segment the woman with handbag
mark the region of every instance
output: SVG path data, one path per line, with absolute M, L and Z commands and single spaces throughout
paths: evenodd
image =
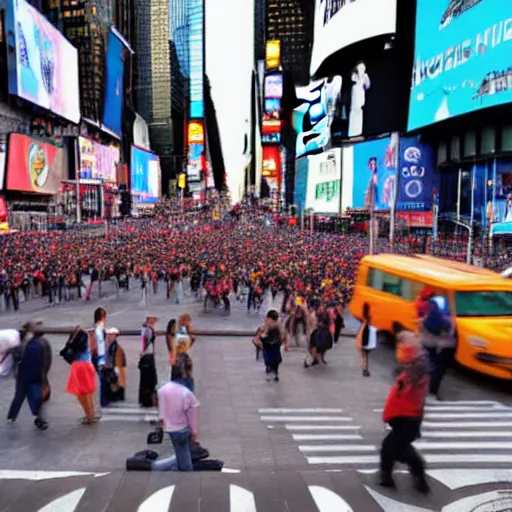
M 71 336 L 60 354 L 71 366 L 70 372 L 66 388 L 66 392 L 76 396 L 86 416 L 79 420 L 82 425 L 90 425 L 98 421 L 99 418 L 95 414 L 94 402 L 93 397 L 97 387 L 97 375 L 94 365 L 92 364 L 88 333 L 78 327 Z
M 377 329 L 371 325 L 370 307 L 368 303 L 363 304 L 363 317 L 361 325 L 356 337 L 356 346 L 361 355 L 361 365 L 362 375 L 365 377 L 370 377 L 369 366 L 369 355 L 372 350 L 376 348 L 377 342 Z
M 141 354 L 138 367 L 140 372 L 139 395 L 139 404 L 143 407 L 152 407 L 156 405 L 156 397 L 157 377 L 155 361 L 155 352 L 154 345 L 156 336 L 155 329 L 155 324 L 158 319 L 153 316 L 148 316 L 142 330 L 141 337 Z

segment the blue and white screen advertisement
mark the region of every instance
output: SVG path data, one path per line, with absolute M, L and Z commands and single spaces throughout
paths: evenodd
M 308 157 L 303 157 L 296 160 L 295 165 L 295 179 L 294 198 L 294 202 L 297 206 L 300 212 L 304 211 L 306 202 L 309 166 Z
M 190 81 L 190 119 L 204 118 L 204 38 L 203 34 L 204 28 L 204 9 L 203 0 L 191 0 L 188 15 L 190 31 L 189 37 Z
M 193 143 L 189 145 L 188 151 L 189 153 L 188 158 L 187 177 L 187 181 L 190 182 L 201 181 L 201 172 L 203 169 L 203 163 L 204 159 L 203 157 L 205 148 L 203 143 Z
M 333 125 L 339 116 L 342 87 L 342 76 L 335 76 L 331 78 L 314 81 L 309 86 L 296 88 L 296 96 L 303 103 L 295 109 L 292 115 L 292 122 L 294 130 L 298 133 L 296 145 L 296 157 L 321 151 L 328 145 L 331 139 Z
M 403 138 L 400 141 L 400 171 L 398 180 L 397 210 L 404 211 L 428 211 L 432 209 L 434 188 L 434 181 L 436 176 L 435 169 L 435 157 L 433 149 L 430 146 L 420 143 L 419 137 Z
M 352 207 L 372 209 L 372 197 L 374 197 L 373 209 L 377 211 L 388 210 L 392 208 L 395 196 L 398 161 L 399 139 L 397 134 L 391 135 L 393 136 L 353 145 L 353 164 L 354 168 L 353 179 L 353 196 Z
M 512 101 L 512 2 L 508 0 L 418 0 L 416 20 L 415 53 L 408 124 L 408 129 L 412 130 L 473 111 L 506 103 Z
M 138 202 L 142 204 L 157 204 L 160 194 L 160 176 L 161 174 L 159 157 L 151 152 L 132 146 L 131 151 L 131 194 L 138 197 Z
M 8 34 L 8 46 L 14 48 L 15 52 L 8 52 L 9 76 L 9 92 L 76 124 L 80 121 L 78 63 L 77 50 L 40 12 L 24 0 L 6 0 L 6 26 Z
M 124 60 L 123 56 L 124 50 L 124 45 L 112 29 L 111 29 L 108 36 L 106 72 L 106 79 L 104 109 L 103 120 L 103 125 L 115 133 L 121 136 L 122 128 L 122 119 L 124 72 Z

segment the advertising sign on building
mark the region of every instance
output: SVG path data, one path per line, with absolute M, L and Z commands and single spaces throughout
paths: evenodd
M 139 204 L 156 204 L 160 196 L 160 185 L 161 173 L 159 157 L 151 152 L 132 146 L 131 151 L 131 194 L 136 197 Z
M 326 58 L 338 51 L 357 42 L 385 34 L 393 34 L 396 29 L 397 0 L 315 0 L 314 41 L 311 60 L 310 73 L 314 76 Z M 432 0 L 424 0 L 428 3 Z
M 56 114 L 76 124 L 80 121 L 78 66 L 78 57 L 76 48 L 38 11 L 25 0 L 6 0 L 6 30 L 13 35 L 14 52 L 8 52 L 9 84 L 9 92 Z
M 3 190 L 5 178 L 5 174 L 7 157 L 7 147 L 6 138 L 0 134 L 0 191 Z
M 435 170 L 435 156 L 432 148 L 420 142 L 419 137 L 413 138 L 401 138 L 400 143 L 400 165 L 398 183 L 397 210 L 419 211 L 426 211 L 432 209 L 433 194 Z
M 91 140 L 79 136 L 80 180 L 100 180 L 107 181 L 111 183 L 117 183 L 117 177 L 118 169 L 120 162 L 120 151 L 118 147 L 110 145 L 103 145 Z
M 279 68 L 281 59 L 281 42 L 278 40 L 270 40 L 266 42 L 266 57 L 265 62 L 267 70 L 275 69 Z
M 417 5 L 415 39 L 415 53 L 408 124 L 408 129 L 413 130 L 476 110 L 512 102 L 512 2 L 500 0 L 453 0 L 449 2 L 440 0 L 418 0 Z
M 149 150 L 151 149 L 150 146 L 149 131 L 148 126 L 146 122 L 140 115 L 136 113 L 133 128 L 133 135 L 134 145 L 141 148 Z
M 317 213 L 340 214 L 341 197 L 341 170 L 342 166 L 341 157 L 341 149 L 334 149 L 318 155 L 313 155 L 308 158 L 307 188 L 306 197 L 306 209 L 311 209 Z
M 11 134 L 9 141 L 6 190 L 52 195 L 57 194 L 60 189 L 61 182 L 67 179 L 67 155 L 65 149 L 53 145 L 21 134 Z

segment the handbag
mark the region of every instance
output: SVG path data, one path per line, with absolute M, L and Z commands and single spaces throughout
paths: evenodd
M 48 402 L 50 398 L 51 394 L 51 389 L 49 384 L 44 384 L 42 388 L 42 402 Z
M 76 358 L 76 347 L 74 346 L 74 342 L 76 338 L 81 330 L 79 326 L 77 326 L 66 343 L 63 349 L 58 353 L 68 364 L 72 364 Z

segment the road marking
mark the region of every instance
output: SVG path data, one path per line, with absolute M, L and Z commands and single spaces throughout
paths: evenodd
M 472 400 L 450 401 L 441 401 L 428 397 L 425 402 L 430 405 L 440 404 L 441 405 L 476 405 L 474 406 L 483 405 L 491 405 L 499 406 L 503 405 L 499 402 L 494 401 L 476 400 Z
M 338 452 L 376 452 L 376 446 L 374 445 L 344 444 L 346 445 L 299 445 L 299 450 L 305 453 L 309 453 Z
M 319 441 L 330 440 L 334 441 L 339 440 L 362 440 L 363 438 L 361 435 L 357 434 L 296 434 L 291 435 L 295 441 Z
M 269 408 L 265 409 L 260 409 L 257 411 L 261 414 L 273 414 L 280 413 L 284 414 L 289 413 L 297 414 L 310 413 L 330 413 L 328 414 L 342 413 L 344 409 L 330 408 L 299 408 L 295 409 L 291 408 L 290 409 L 284 408 Z
M 433 428 L 498 428 L 508 428 L 512 427 L 512 421 L 498 422 L 440 422 L 422 421 L 422 428 L 426 427 Z
M 499 510 L 510 511 L 512 507 L 512 494 L 510 489 L 500 489 L 460 499 L 443 507 L 442 512 L 459 512 L 464 510 L 471 511 L 480 510 L 489 512 Z
M 112 422 L 116 421 L 129 422 L 140 422 L 151 423 L 149 422 L 154 421 L 159 417 L 156 415 L 146 415 L 146 416 L 119 414 L 121 415 L 103 415 L 100 422 Z
M 441 483 L 452 491 L 464 487 L 492 483 L 508 483 L 512 482 L 512 470 L 478 469 L 467 469 L 463 470 L 457 469 L 437 469 L 433 470 L 427 470 L 427 474 Z
M 165 512 L 169 511 L 175 487 L 176 486 L 172 485 L 159 490 L 154 493 L 145 500 L 138 508 L 138 512 Z
M 422 430 L 421 435 L 422 439 L 425 438 L 446 438 L 453 439 L 454 435 L 458 438 L 512 438 L 512 433 L 508 431 L 460 431 L 455 433 L 452 431 L 436 431 Z
M 487 412 L 491 413 L 504 412 L 512 412 L 512 408 L 502 405 L 497 404 L 493 406 L 480 406 L 482 407 L 474 406 L 446 406 L 442 405 L 438 406 L 430 405 L 426 405 L 424 408 L 425 411 L 430 412 L 450 412 L 454 413 L 461 412 L 478 412 L 483 413 Z M 384 409 L 382 408 L 376 408 L 372 410 L 377 413 L 382 413 Z
M 318 509 L 318 512 L 330 512 L 334 511 L 339 512 L 353 512 L 353 510 L 344 499 L 332 491 L 322 486 L 309 486 L 309 491 L 313 498 Z
M 253 493 L 241 487 L 231 484 L 230 485 L 230 512 L 257 512 L 254 495 Z
M 378 464 L 380 460 L 379 455 L 360 455 L 358 456 L 333 456 L 311 457 L 306 457 L 309 464 L 374 464 Z
M 403 503 L 397 501 L 387 497 L 375 491 L 366 485 L 365 487 L 366 490 L 378 505 L 382 508 L 384 512 L 434 512 L 429 509 L 422 508 L 407 504 Z M 471 510 L 469 509 L 458 509 L 461 510 Z
M 439 442 L 417 441 L 413 443 L 416 448 L 422 450 L 441 450 L 445 449 L 450 450 L 479 450 L 512 449 L 512 442 Z
M 74 512 L 86 491 L 86 488 L 82 488 L 71 492 L 54 500 L 38 511 L 40 512 Z
M 352 418 L 339 416 L 284 416 L 261 416 L 261 421 L 276 422 L 282 422 L 286 421 L 295 422 L 309 422 L 307 421 L 316 422 L 347 422 L 352 421 Z
M 119 407 L 117 408 L 103 408 L 102 411 L 107 415 L 127 414 L 138 415 L 158 415 L 158 411 L 149 409 L 136 408 L 123 408 Z
M 337 426 L 329 425 L 285 425 L 285 428 L 290 431 L 320 431 L 335 430 L 333 431 L 340 430 L 359 430 L 361 427 L 357 425 L 335 425 Z
M 512 412 L 506 411 L 498 411 L 494 412 L 486 412 L 464 413 L 427 413 L 424 418 L 431 419 L 475 419 L 496 418 L 501 419 L 512 418 Z
M 41 471 L 19 470 L 0 470 L 0 480 L 21 480 L 38 481 L 68 478 L 82 476 L 92 476 L 96 478 L 110 474 L 110 473 L 73 472 L 59 471 Z
M 448 454 L 444 455 L 438 454 L 422 454 L 427 463 L 449 463 L 453 464 L 472 463 L 493 463 L 497 464 L 504 463 L 512 463 L 512 454 L 494 454 Z

